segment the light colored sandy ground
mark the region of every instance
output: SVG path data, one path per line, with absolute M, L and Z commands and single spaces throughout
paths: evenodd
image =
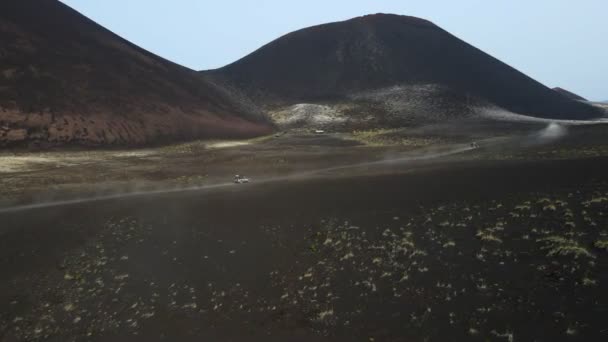
M 52 152 L 29 154 L 0 154 L 0 175 L 10 173 L 40 171 L 57 168 L 81 165 L 97 161 L 101 158 L 112 158 L 143 157 L 155 154 L 155 151 L 137 151 L 109 152 L 100 151 L 96 152 Z
M 50 160 L 48 158 L 32 156 L 0 156 L 0 173 L 17 172 L 22 171 L 26 171 L 31 168 L 32 164 L 48 164 Z
M 173 145 L 158 149 L 148 149 L 105 151 L 101 150 L 95 151 L 50 152 L 28 153 L 0 153 L 0 175 L 8 173 L 40 171 L 49 169 L 87 164 L 93 162 L 97 162 L 101 159 L 140 158 L 144 158 L 157 156 L 161 154 L 178 153 L 194 143 L 205 149 L 219 149 L 240 147 L 252 144 L 256 140 L 226 140 L 224 141 L 196 142 L 192 143 Z
M 249 145 L 253 142 L 249 141 L 220 141 L 218 142 L 211 142 L 206 144 L 206 147 L 212 149 L 216 149 L 227 148 L 243 146 Z
M 299 130 L 248 140 L 210 141 L 196 141 L 152 148 L 114 150 L 29 152 L 0 152 L 0 208 L 40 202 L 135 192 L 204 187 L 231 182 L 234 174 L 241 174 L 258 181 L 296 175 L 309 174 L 325 170 L 332 174 L 349 175 L 372 172 L 383 172 L 376 165 L 385 165 L 387 160 L 419 159 L 425 155 L 441 154 L 463 147 L 468 148 L 472 140 L 478 142 L 483 148 L 453 155 L 434 162 L 488 159 L 495 160 L 540 158 L 551 159 L 595 157 L 608 155 L 608 144 L 604 138 L 608 125 L 586 126 L 575 126 L 563 133 L 549 139 L 542 139 L 549 128 L 541 124 L 524 131 L 500 135 L 500 130 L 462 132 L 460 127 L 451 135 L 448 128 L 439 127 L 422 131 L 418 128 L 382 129 L 338 133 L 316 134 Z M 382 166 L 391 173 L 402 166 Z M 355 170 L 348 165 L 361 165 L 366 166 Z
M 571 126 L 582 125 L 587 125 L 608 124 L 608 118 L 602 118 L 590 120 L 573 120 L 551 119 L 541 118 L 524 115 L 511 112 L 498 108 L 487 108 L 479 110 L 480 115 L 489 119 L 498 120 L 509 122 L 530 122 L 551 124 L 552 123 Z M 606 106 L 607 110 L 608 106 Z
M 273 137 L 263 137 L 254 139 L 242 140 L 223 140 L 199 141 L 170 145 L 154 149 L 150 148 L 142 149 L 75 151 L 30 152 L 22 152 L 12 153 L 8 152 L 0 153 L 0 175 L 17 173 L 43 171 L 72 166 L 84 165 L 104 161 L 128 159 L 132 161 L 150 159 L 154 160 L 165 157 L 182 157 L 210 152 L 214 150 L 229 149 L 237 151 L 242 147 L 260 145 Z M 428 146 L 439 142 L 438 140 L 410 139 L 401 139 L 394 141 L 387 139 L 380 139 L 383 134 L 396 132 L 396 130 L 373 130 L 369 131 L 358 131 L 351 134 L 335 134 L 331 136 L 341 140 L 351 141 L 365 145 L 378 146 L 398 145 L 413 147 Z M 318 135 L 311 138 L 319 138 Z
M 116 157 L 145 157 L 155 155 L 157 154 L 157 152 L 153 150 L 138 150 L 134 151 L 130 151 L 120 152 L 113 155 Z
M 344 105 L 332 105 L 334 106 L 301 103 L 284 108 L 270 113 L 271 116 L 274 122 L 281 127 L 297 126 L 304 127 L 323 127 L 329 125 L 343 123 L 347 121 L 347 117 L 344 112 L 351 107 Z
M 234 174 L 243 174 L 256 180 L 306 173 L 312 170 L 332 170 L 337 166 L 374 162 L 389 156 L 396 156 L 422 148 L 442 145 L 438 141 L 417 139 L 415 145 L 406 139 L 383 139 L 384 130 L 366 133 L 317 135 L 297 132 L 246 140 L 214 141 L 197 141 L 154 148 L 130 150 L 62 151 L 30 153 L 26 152 L 0 153 L 0 206 L 5 207 L 14 204 L 25 204 L 45 200 L 57 200 L 76 197 L 106 195 L 106 191 L 122 193 L 155 190 L 161 188 L 194 188 L 229 182 Z

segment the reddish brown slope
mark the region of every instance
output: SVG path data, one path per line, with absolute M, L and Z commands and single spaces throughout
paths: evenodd
M 0 146 L 16 144 L 39 144 L 43 145 L 70 144 L 98 145 L 117 144 L 135 144 L 212 137 L 252 136 L 270 132 L 270 127 L 261 115 L 253 114 L 225 91 L 206 81 L 197 73 L 156 56 L 124 40 L 56 0 L 3 0 L 0 4 L 0 120 Z

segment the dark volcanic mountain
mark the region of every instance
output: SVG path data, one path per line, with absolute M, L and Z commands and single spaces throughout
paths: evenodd
M 591 118 L 599 115 L 597 109 L 564 97 L 505 64 L 457 38 L 427 20 L 404 16 L 377 14 L 300 30 L 279 38 L 240 60 L 221 69 L 203 72 L 218 81 L 243 91 L 258 103 L 268 108 L 279 121 L 290 122 L 300 120 L 322 121 L 323 117 L 331 117 L 337 120 L 351 120 L 354 115 L 363 120 L 395 122 L 434 119 L 471 114 L 479 107 L 494 107 L 518 113 L 548 118 Z
M 573 100 L 582 101 L 586 101 L 588 100 L 578 95 L 560 87 L 555 87 L 557 88 L 553 88 L 553 90 Z
M 119 144 L 134 144 L 208 137 L 249 136 L 270 132 L 270 126 L 258 114 L 252 114 L 224 90 L 204 80 L 199 73 L 169 62 L 134 45 L 112 33 L 56 0 L 1 0 L 0 6 L 0 145 L 38 143 L 44 145 L 71 143 L 90 145 Z

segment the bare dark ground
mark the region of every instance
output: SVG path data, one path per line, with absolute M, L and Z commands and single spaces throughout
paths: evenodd
M 219 191 L 208 191 L 106 201 L 1 215 L 0 266 L 2 280 L 0 291 L 0 340 L 185 341 L 354 341 L 495 341 L 604 341 L 608 336 L 606 321 L 608 258 L 607 252 L 608 158 L 553 161 L 473 161 L 440 165 L 400 174 L 289 181 L 232 187 Z

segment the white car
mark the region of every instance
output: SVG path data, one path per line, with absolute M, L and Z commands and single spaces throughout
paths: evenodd
M 234 183 L 239 184 L 249 183 L 250 181 L 250 179 L 240 175 L 235 175 L 234 179 Z

